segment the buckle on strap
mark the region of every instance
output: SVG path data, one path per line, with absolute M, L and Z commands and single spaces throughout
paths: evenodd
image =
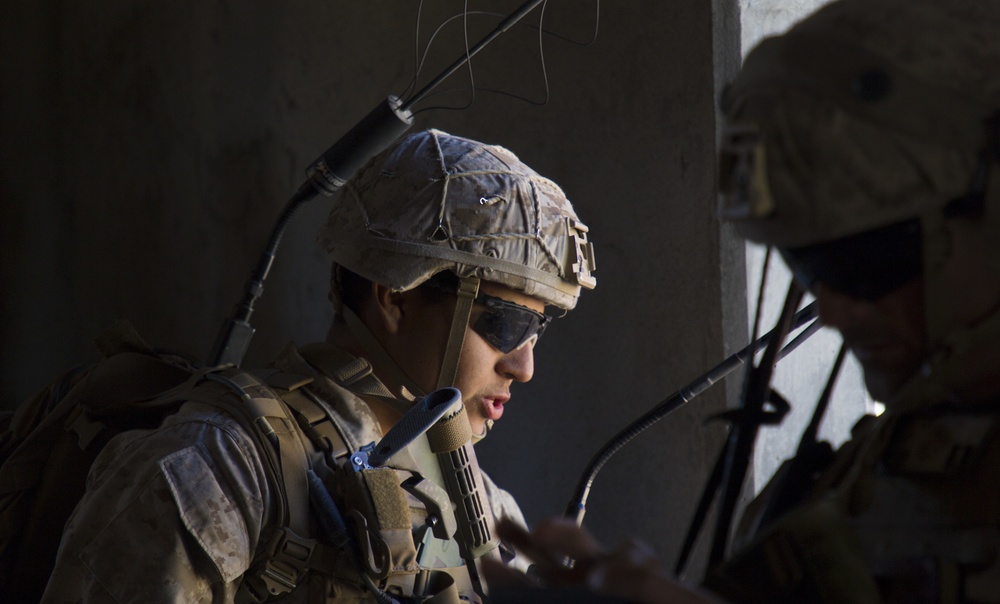
M 310 569 L 319 567 L 316 554 L 323 547 L 314 539 L 301 537 L 286 527 L 275 533 L 267 548 L 268 556 L 263 568 L 259 571 L 258 576 L 269 596 L 284 595 L 294 590 L 300 580 Z
M 266 550 L 265 559 L 256 571 L 248 571 L 239 589 L 235 600 L 236 604 L 260 604 L 275 596 L 283 596 L 294 590 L 306 574 L 312 570 L 328 574 L 334 570 L 341 556 L 340 552 L 314 539 L 301 537 L 285 526 L 271 538 Z

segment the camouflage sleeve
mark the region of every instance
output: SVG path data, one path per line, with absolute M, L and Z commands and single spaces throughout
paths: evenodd
M 486 492 L 496 519 L 506 518 L 513 521 L 527 530 L 526 520 L 518 504 L 512 494 L 498 486 L 485 472 L 481 472 Z M 517 555 L 507 563 L 522 572 L 526 571 L 530 563 L 525 557 Z
M 251 562 L 266 514 L 267 488 L 260 460 L 248 437 L 234 420 L 215 410 L 190 403 L 156 430 L 129 431 L 116 436 L 104 449 L 90 471 L 87 491 L 68 521 L 52 575 L 42 601 L 53 604 L 68 602 L 232 602 L 241 577 Z

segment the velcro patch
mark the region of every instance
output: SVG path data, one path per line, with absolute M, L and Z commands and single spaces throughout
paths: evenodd
M 224 581 L 231 582 L 244 573 L 249 566 L 251 558 L 248 530 L 239 509 L 225 493 L 198 446 L 191 446 L 159 460 L 159 466 L 169 485 L 184 525 L 219 571 Z

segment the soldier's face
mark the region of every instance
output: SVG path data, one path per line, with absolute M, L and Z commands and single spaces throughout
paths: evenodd
M 923 307 L 923 281 L 918 277 L 896 290 L 873 301 L 853 297 L 839 292 L 822 282 L 816 283 L 812 289 L 817 301 L 819 318 L 822 323 L 840 331 L 846 344 L 863 367 L 866 385 L 873 399 L 884 401 L 899 389 L 920 367 L 927 355 Z
M 532 378 L 534 370 L 534 337 L 521 346 L 505 353 L 489 343 L 471 327 L 486 309 L 477 303 L 473 308 L 459 362 L 455 386 L 461 391 L 474 434 L 485 434 L 487 420 L 498 421 L 504 412 L 504 406 L 510 399 L 510 387 L 513 382 L 527 382 Z M 410 378 L 427 393 L 433 390 L 436 385 L 454 310 L 454 297 L 447 297 L 448 303 L 421 298 L 417 291 L 402 294 L 408 300 L 403 314 L 406 318 L 399 329 L 386 344 L 390 352 Z M 496 283 L 481 282 L 480 292 L 540 312 L 544 312 L 544 302 Z
M 534 338 L 507 353 L 497 349 L 469 326 L 462 354 L 459 362 L 456 386 L 463 394 L 463 399 L 475 434 L 485 434 L 487 420 L 498 421 L 504 412 L 504 406 L 510 399 L 510 387 L 513 382 L 527 382 L 532 378 L 534 370 L 534 359 L 533 354 Z M 480 287 L 481 292 L 540 312 L 544 312 L 544 302 L 498 284 L 485 282 Z M 478 305 L 473 308 L 470 325 L 474 324 L 484 309 Z
M 821 281 L 814 283 L 820 319 L 823 323 L 839 330 L 864 369 L 866 385 L 873 398 L 884 401 L 897 391 L 921 366 L 931 353 L 930 338 L 926 330 L 926 315 L 924 301 L 925 278 L 918 277 L 874 300 L 861 299 L 839 292 Z M 995 234 L 990 225 L 958 218 L 946 222 L 949 253 L 932 286 L 945 297 L 942 305 L 931 310 L 937 314 L 936 319 L 946 333 L 956 328 L 974 327 L 1000 309 L 1000 263 L 996 258 Z M 994 371 L 956 385 L 955 395 L 960 399 L 971 400 L 989 397 L 1000 393 L 1000 374 Z M 856 270 L 864 270 L 865 263 L 859 258 Z

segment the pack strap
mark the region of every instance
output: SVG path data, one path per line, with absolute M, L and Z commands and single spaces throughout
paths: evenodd
M 318 372 L 323 373 L 340 386 L 359 396 L 375 398 L 385 403 L 403 415 L 412 407 L 412 403 L 419 392 L 414 385 L 400 387 L 400 396 L 396 396 L 374 373 L 373 367 L 367 359 L 355 356 L 334 346 L 322 344 L 304 346 L 301 351 L 306 367 L 290 367 L 291 371 Z M 363 324 L 356 328 L 364 332 L 374 341 L 374 337 Z M 370 345 L 380 348 L 388 359 L 388 353 L 376 342 Z M 400 373 L 392 379 L 410 379 Z M 355 321 L 360 322 L 355 315 L 353 319 L 348 319 L 349 324 Z M 392 363 L 396 371 L 401 371 Z
M 351 452 L 348 444 L 338 425 L 332 419 L 325 407 L 325 403 L 307 388 L 285 394 L 283 398 L 297 418 L 300 428 L 314 447 L 325 455 L 328 464 L 333 470 Z
M 255 371 L 255 375 L 269 386 L 278 390 L 283 401 L 289 407 L 308 442 L 318 451 L 327 454 L 326 464 L 334 470 L 352 447 L 342 429 L 334 419 L 335 413 L 323 398 L 337 395 L 316 378 L 322 375 L 330 378 L 338 385 L 359 396 L 371 396 L 381 399 L 392 399 L 391 393 L 373 374 L 371 365 L 364 358 L 357 358 L 338 348 L 323 344 L 307 345 L 293 354 L 284 354 L 274 366 Z
M 256 604 L 274 596 L 282 596 L 292 591 L 310 570 L 329 572 L 336 560 L 337 552 L 310 538 L 310 515 L 307 473 L 310 462 L 291 413 L 280 397 L 252 374 L 241 370 L 221 368 L 204 373 L 205 380 L 222 384 L 240 398 L 235 402 L 198 387 L 187 393 L 185 400 L 201 402 L 226 410 L 241 422 L 257 443 L 257 449 L 280 496 L 276 498 L 278 529 L 272 535 L 262 560 L 246 572 L 236 597 L 236 602 Z
M 410 406 L 404 401 L 411 401 L 415 398 L 423 395 L 422 391 L 398 365 L 356 314 L 344 305 L 343 316 L 348 330 L 364 348 L 366 353 L 384 369 L 400 387 L 402 400 L 389 393 L 393 406 L 404 413 Z
M 284 484 L 288 515 L 287 527 L 299 535 L 309 535 L 309 508 L 307 472 L 308 464 L 306 453 L 301 440 L 298 436 L 293 418 L 289 416 L 288 409 L 277 395 L 250 373 L 240 372 L 228 378 L 244 391 L 244 400 L 252 414 L 255 424 L 277 448 L 280 461 L 281 476 Z
M 333 574 L 341 565 L 341 560 L 345 554 L 314 539 L 301 537 L 286 526 L 274 533 L 266 548 L 266 561 L 259 572 L 246 574 L 234 600 L 235 604 L 261 604 L 273 596 L 286 594 L 294 590 L 305 574 L 312 569 L 328 575 Z
M 271 557 L 269 567 L 253 581 L 257 588 L 271 590 L 286 584 L 301 570 L 315 569 L 326 574 L 360 582 L 375 594 L 384 593 L 375 579 L 403 588 L 404 593 L 412 591 L 418 576 L 423 578 L 420 601 L 429 604 L 462 604 L 454 577 L 445 572 L 404 570 L 404 564 L 390 572 L 388 567 L 373 573 L 355 558 L 360 555 L 366 561 L 372 556 L 371 547 L 377 546 L 384 552 L 374 558 L 388 562 L 396 551 L 401 564 L 407 560 L 415 562 L 408 503 L 399 486 L 398 471 L 386 468 L 374 473 L 364 472 L 364 498 L 385 505 L 398 490 L 399 501 L 389 510 L 369 510 L 368 523 L 377 519 L 379 530 L 373 533 L 375 524 L 360 531 L 359 551 L 346 551 L 308 540 L 303 544 L 291 530 L 275 537 L 268 549 Z M 311 455 L 322 452 L 325 463 L 314 460 L 314 469 L 319 475 L 341 468 L 352 451 L 334 410 L 325 398 L 336 395 L 315 378 L 324 375 L 353 394 L 391 398 L 391 392 L 375 376 L 369 362 L 330 345 L 312 345 L 301 348 L 296 355 L 285 355 L 272 367 L 255 373 L 257 378 L 277 390 L 281 398 L 297 421 Z M 374 496 L 370 481 L 380 477 L 381 496 Z M 349 504 L 353 518 L 363 526 L 365 517 Z M 399 537 L 399 541 L 386 542 L 384 530 Z M 407 535 L 410 552 L 403 548 L 402 532 Z M 332 574 L 327 570 L 330 563 L 340 565 Z

